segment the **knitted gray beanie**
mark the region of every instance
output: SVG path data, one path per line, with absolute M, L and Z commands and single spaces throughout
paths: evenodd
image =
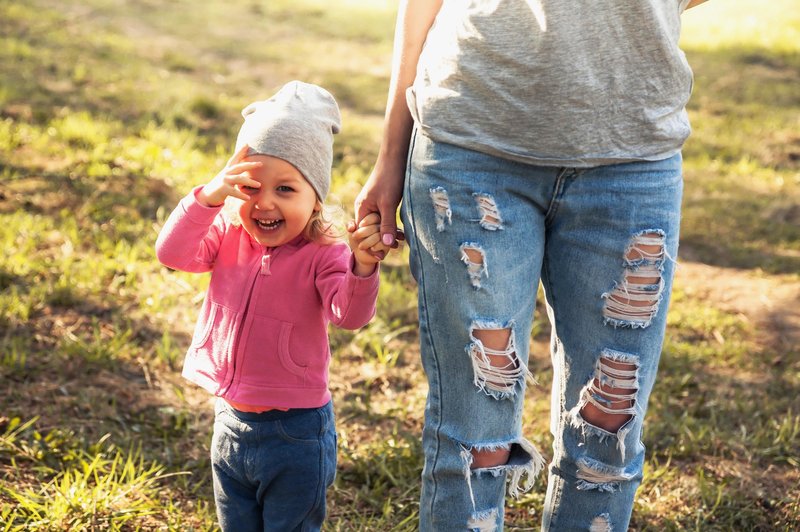
M 235 152 L 245 144 L 249 146 L 248 156 L 257 154 L 277 157 L 290 163 L 298 169 L 314 189 L 320 201 L 324 201 L 329 190 L 331 177 L 333 134 L 340 132 L 341 120 L 338 104 L 330 93 L 318 86 L 298 81 L 286 83 L 271 99 L 251 103 L 242 112 L 244 121 L 237 138 Z

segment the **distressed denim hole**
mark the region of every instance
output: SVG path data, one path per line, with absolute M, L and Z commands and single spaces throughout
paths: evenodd
M 429 190 L 433 205 L 437 231 L 442 232 L 445 230 L 445 224 L 451 225 L 452 221 L 452 212 L 450 206 L 449 198 L 446 190 L 441 187 L 435 187 Z
M 590 525 L 589 532 L 612 532 L 612 526 L 611 526 L 609 514 L 602 514 L 595 517 L 592 521 Z
M 643 328 L 649 326 L 658 309 L 662 297 L 663 287 L 662 270 L 665 257 L 665 235 L 659 231 L 645 231 L 634 236 L 624 255 L 625 267 L 622 281 L 615 284 L 612 290 L 602 295 L 605 300 L 603 312 L 606 322 L 616 326 L 622 326 Z
M 478 512 L 471 516 L 467 523 L 467 530 L 474 532 L 494 532 L 497 530 L 498 510 L 494 508 L 488 511 Z
M 536 478 L 545 466 L 545 460 L 531 442 L 523 438 L 518 440 L 489 444 L 480 444 L 456 443 L 460 448 L 460 455 L 463 461 L 464 471 L 464 476 L 470 496 L 473 509 L 477 509 L 472 485 L 473 477 L 478 478 L 484 475 L 489 475 L 496 477 L 506 474 L 508 496 L 516 498 L 532 488 Z M 475 466 L 475 456 L 487 455 L 497 451 L 507 451 L 505 460 L 502 464 L 489 465 L 482 467 Z
M 465 243 L 461 245 L 461 260 L 466 264 L 470 282 L 475 289 L 481 288 L 481 282 L 483 277 L 488 277 L 488 269 L 485 260 L 485 253 L 477 244 L 471 243 Z
M 467 348 L 473 367 L 474 383 L 480 390 L 497 399 L 507 398 L 515 395 L 517 385 L 527 378 L 533 379 L 527 367 L 518 358 L 513 328 L 513 322 L 507 327 L 497 327 L 492 323 L 481 323 L 475 322 L 471 334 L 471 341 Z
M 636 476 L 636 472 L 628 471 L 623 467 L 619 467 L 606 464 L 585 456 L 577 460 L 578 471 L 576 475 L 578 480 L 577 487 L 580 490 L 595 490 L 612 493 L 618 491 L 622 482 L 629 482 Z
M 508 458 L 510 454 L 510 449 L 506 448 L 496 449 L 497 450 L 473 449 L 471 450 L 472 458 L 471 469 L 477 469 L 504 465 L 508 462 Z
M 474 193 L 473 196 L 475 199 L 480 216 L 479 223 L 483 228 L 491 231 L 502 230 L 502 223 L 503 221 L 496 203 L 494 199 L 491 195 L 484 193 Z
M 581 415 L 585 421 L 608 432 L 616 433 L 620 428 L 633 418 L 635 411 L 635 400 L 638 389 L 637 376 L 638 367 L 633 363 L 614 360 L 605 356 L 601 356 L 597 363 L 595 376 L 584 390 L 582 399 L 585 403 L 581 411 Z

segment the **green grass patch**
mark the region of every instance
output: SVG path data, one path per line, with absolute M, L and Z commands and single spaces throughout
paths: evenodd
M 0 520 L 7 529 L 215 530 L 208 454 L 212 411 L 207 395 L 181 380 L 179 370 L 209 278 L 169 271 L 156 264 L 153 247 L 158 230 L 180 197 L 215 174 L 228 157 L 244 105 L 266 97 L 291 78 L 319 82 L 334 92 L 342 107 L 344 127 L 336 142 L 332 195 L 348 213 L 376 155 L 387 88 L 396 1 L 222 1 L 154 0 L 131 3 L 30 1 L 0 3 L 0 297 Z M 773 287 L 770 317 L 733 309 L 695 279 L 676 286 L 659 379 L 651 399 L 644 439 L 650 454 L 632 523 L 636 530 L 792 530 L 800 526 L 800 400 L 800 353 L 792 340 L 791 303 L 780 299 L 800 282 L 800 106 L 799 13 L 793 0 L 778 0 L 757 7 L 745 0 L 714 0 L 684 15 L 684 48 L 696 74 L 690 112 L 694 132 L 685 149 L 685 191 L 681 258 L 715 266 L 720 277 L 746 271 Z M 340 473 L 330 495 L 330 517 L 325 530 L 416 530 L 422 457 L 419 441 L 426 391 L 416 348 L 416 289 L 402 251 L 384 264 L 377 317 L 359 332 L 330 331 L 334 356 L 332 383 L 339 423 Z M 552 372 L 546 348 L 548 330 L 543 315 L 536 322 L 531 367 L 542 385 L 528 389 L 523 432 L 549 457 L 549 388 Z M 507 507 L 507 527 L 529 530 L 541 517 L 546 480 L 539 478 L 533 491 Z

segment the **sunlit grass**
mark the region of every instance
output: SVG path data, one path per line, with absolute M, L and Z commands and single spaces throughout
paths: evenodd
M 341 103 L 345 126 L 336 143 L 332 199 L 349 211 L 375 157 L 388 78 L 395 0 L 235 2 L 126 2 L 0 2 L 0 247 L 0 407 L 0 522 L 9 529 L 215 529 L 208 463 L 211 409 L 206 395 L 180 380 L 179 370 L 208 277 L 166 271 L 154 259 L 153 242 L 171 207 L 193 186 L 206 182 L 227 159 L 243 106 L 297 77 L 330 87 Z M 800 525 L 797 467 L 800 454 L 800 363 L 797 348 L 738 311 L 723 308 L 714 297 L 679 281 L 673 300 L 659 382 L 651 399 L 645 442 L 651 454 L 633 518 L 638 530 L 791 530 Z M 798 1 L 713 0 L 685 14 L 683 46 L 696 74 L 690 110 L 694 132 L 685 149 L 686 182 L 682 258 L 749 270 L 789 289 L 800 275 L 800 97 L 798 93 Z M 332 382 L 339 424 L 340 471 L 331 495 L 328 530 L 416 530 L 421 453 L 419 437 L 426 395 L 416 345 L 416 290 L 401 252 L 383 267 L 378 314 L 370 326 L 357 332 L 332 330 Z M 542 385 L 528 389 L 524 432 L 548 457 L 549 368 L 546 318 L 540 317 L 533 332 L 538 342 L 531 362 Z M 541 518 L 545 479 L 539 479 L 533 491 L 509 506 L 508 526 L 528 529 Z
M 691 49 L 713 50 L 718 49 L 762 48 L 772 53 L 783 54 L 800 52 L 800 2 L 796 0 L 779 0 L 764 2 L 755 2 L 751 0 L 711 0 L 686 12 L 683 16 L 682 46 Z
M 7 530 L 74 530 L 85 529 L 126 530 L 133 526 L 163 523 L 179 524 L 184 519 L 169 513 L 179 510 L 170 499 L 162 493 L 163 484 L 180 473 L 166 473 L 164 466 L 145 461 L 140 449 L 121 450 L 107 443 L 109 435 L 86 447 L 74 433 L 57 429 L 44 433 L 36 429 L 37 418 L 33 418 L 23 423 L 18 417 L 5 421 L 5 431 L 0 436 L 0 456 L 11 456 L 24 469 L 32 469 L 43 482 L 40 486 L 18 488 L 12 484 L 0 485 L 0 517 Z M 195 508 L 208 519 L 208 506 L 201 504 Z

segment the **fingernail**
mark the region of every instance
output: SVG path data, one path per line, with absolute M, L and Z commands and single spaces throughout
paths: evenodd
M 382 240 L 383 244 L 387 245 L 391 245 L 392 244 L 394 239 L 392 235 L 387 233 L 382 236 Z

